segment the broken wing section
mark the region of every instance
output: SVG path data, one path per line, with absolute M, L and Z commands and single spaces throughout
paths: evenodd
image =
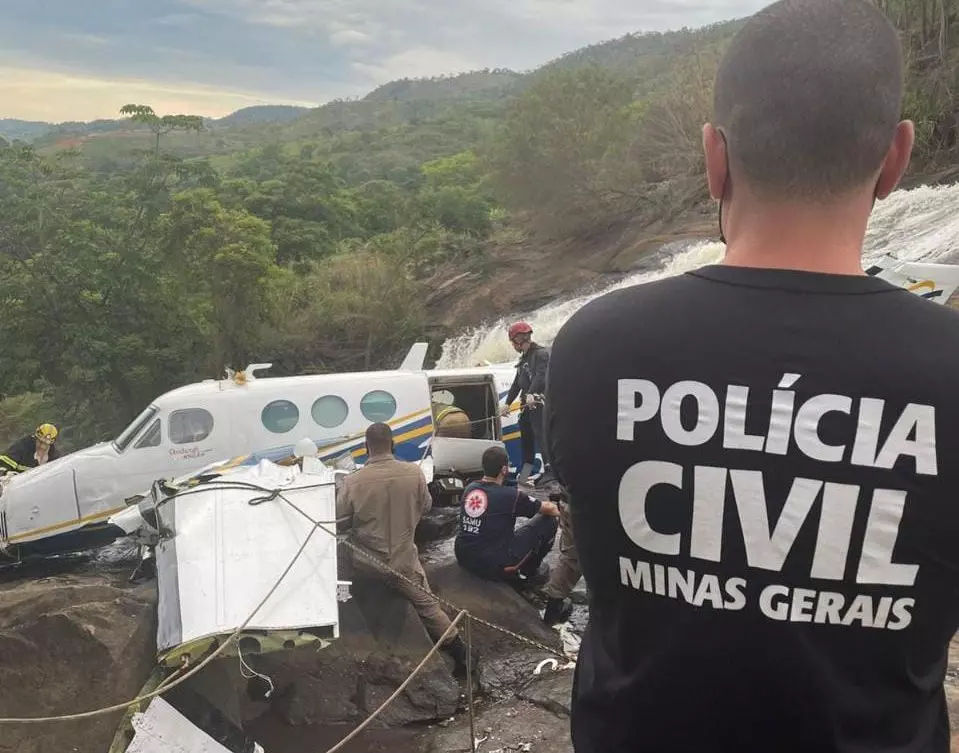
M 162 662 L 171 665 L 186 653 L 195 658 L 206 651 L 216 639 L 228 637 L 245 622 L 278 581 L 279 585 L 250 621 L 239 644 L 253 653 L 320 641 L 324 644 L 338 637 L 337 573 L 334 472 L 321 464 L 312 465 L 308 474 L 295 467 L 280 467 L 265 459 L 254 467 L 242 468 L 156 502 L 161 538 L 155 549 L 159 592 L 157 648 Z M 313 520 L 321 523 L 288 573 L 282 575 L 314 527 Z
M 194 725 L 161 697 L 151 700 L 146 712 L 133 715 L 132 724 L 135 734 L 125 753 L 232 753 L 227 749 Z M 263 748 L 256 744 L 253 753 L 263 753 Z

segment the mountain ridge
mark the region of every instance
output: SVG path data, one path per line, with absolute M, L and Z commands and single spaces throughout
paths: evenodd
M 206 126 L 231 128 L 275 124 L 286 125 L 304 116 L 316 116 L 320 111 L 341 109 L 344 104 L 367 103 L 371 105 L 397 102 L 406 104 L 425 103 L 443 104 L 465 99 L 490 103 L 501 102 L 520 92 L 537 77 L 552 70 L 591 64 L 622 70 L 634 69 L 645 56 L 659 60 L 667 50 L 675 52 L 693 48 L 706 37 L 727 35 L 746 19 L 731 19 L 695 29 L 685 28 L 663 32 L 629 32 L 619 37 L 600 41 L 561 54 L 528 71 L 517 71 L 507 68 L 488 68 L 472 70 L 452 75 L 396 79 L 376 87 L 363 96 L 335 99 L 313 108 L 290 105 L 254 105 L 240 109 L 220 118 L 203 118 Z M 0 117 L 0 138 L 30 142 L 55 136 L 78 137 L 129 129 L 129 121 L 122 119 L 99 119 L 87 122 L 69 121 L 59 123 Z M 651 76 L 659 74 L 660 70 L 645 71 Z
M 10 118 L 0 118 L 0 139 L 31 141 L 56 134 L 71 135 L 87 135 L 129 128 L 129 121 L 123 118 L 113 119 L 97 119 L 90 121 L 65 121 L 57 123 Z M 220 118 L 204 118 L 204 123 L 209 126 L 238 126 L 288 122 L 315 108 L 290 105 L 254 105 L 240 109 Z

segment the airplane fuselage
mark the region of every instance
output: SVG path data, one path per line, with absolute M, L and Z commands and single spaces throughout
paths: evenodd
M 110 516 L 124 509 L 128 498 L 148 491 L 156 480 L 179 478 L 215 464 L 227 468 L 263 458 L 278 460 L 292 455 L 296 442 L 308 437 L 317 445 L 321 459 L 328 460 L 348 453 L 360 464 L 365 458 L 364 431 L 373 422 L 386 422 L 394 432 L 396 457 L 410 461 L 422 460 L 434 439 L 433 392 L 453 393 L 457 406 L 469 415 L 474 439 L 503 442 L 514 466 L 521 463 L 516 409 L 507 419 L 498 415 L 515 373 L 515 363 L 463 369 L 437 370 L 399 370 L 257 379 L 254 366 L 240 378 L 205 381 L 175 389 L 156 398 L 115 440 L 81 450 L 7 480 L 0 496 L 0 553 L 45 539 L 46 549 L 58 549 L 56 540 L 71 541 L 71 532 L 100 529 Z

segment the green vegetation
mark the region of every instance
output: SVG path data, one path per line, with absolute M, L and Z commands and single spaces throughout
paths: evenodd
M 65 445 L 74 447 L 111 435 L 155 396 L 171 387 L 270 360 L 277 374 L 372 368 L 394 363 L 414 339 L 430 331 L 425 301 L 431 286 L 462 269 L 485 270 L 488 250 L 507 238 L 532 237 L 547 258 L 552 239 L 598 233 L 628 221 L 639 226 L 681 213 L 704 199 L 699 130 L 710 112 L 712 80 L 724 46 L 742 22 L 729 22 L 694 31 L 632 35 L 571 53 L 528 75 L 502 70 L 388 84 L 361 100 L 339 101 L 299 114 L 296 108 L 262 108 L 215 122 L 188 115 L 159 116 L 147 105 L 126 105 L 121 120 L 58 127 L 43 134 L 38 123 L 17 127 L 39 135 L 32 143 L 0 140 L 0 337 L 0 440 L 12 439 L 43 418 L 63 426 Z M 954 11 L 951 0 L 887 0 L 881 2 L 903 31 L 909 58 L 908 114 L 920 125 L 915 164 L 927 170 L 954 158 L 956 148 Z

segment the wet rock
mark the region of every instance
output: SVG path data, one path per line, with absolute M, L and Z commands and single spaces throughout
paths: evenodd
M 420 681 L 414 681 L 397 700 L 384 710 L 377 720 L 378 725 L 383 727 L 400 726 L 415 721 L 428 721 L 447 717 L 455 711 L 458 704 L 460 693 L 458 684 L 450 683 L 450 676 L 441 660 L 436 660 L 432 669 L 428 666 L 419 677 Z M 376 710 L 408 676 L 422 657 L 414 657 L 415 661 L 402 660 L 397 657 L 378 654 L 367 659 L 365 676 L 360 698 L 365 718 Z
M 482 692 L 501 698 L 510 695 L 533 677 L 533 670 L 539 662 L 554 655 L 549 649 L 562 650 L 562 642 L 557 632 L 544 624 L 537 609 L 513 588 L 505 584 L 485 581 L 467 572 L 454 561 L 427 566 L 427 574 L 434 592 L 481 619 L 501 627 L 529 641 L 522 640 L 486 626 L 474 620 L 472 624 L 472 641 L 480 656 L 478 678 Z
M 121 575 L 62 575 L 38 580 L 17 580 L 0 585 L 0 716 L 30 717 L 76 713 L 122 702 L 135 697 L 151 673 L 155 658 L 156 594 L 154 583 L 132 588 Z M 56 750 L 72 753 L 102 753 L 109 748 L 122 712 L 103 717 L 38 725 L 3 726 L 0 736 L 0 753 L 49 753 Z
M 355 581 L 352 599 L 340 605 L 340 637 L 320 652 L 306 646 L 261 658 L 256 668 L 271 677 L 278 689 L 272 710 L 289 725 L 309 725 L 347 724 L 363 720 L 394 692 L 429 651 L 433 645 L 415 611 L 403 597 L 382 584 L 371 581 Z M 399 697 L 374 724 L 381 726 L 396 726 L 445 718 L 457 711 L 461 689 L 451 673 L 452 663 L 441 653 L 434 657 Z
M 460 510 L 458 507 L 434 507 L 424 515 L 415 531 L 415 541 L 418 546 L 450 537 L 454 535 L 456 531 Z
M 572 692 L 573 670 L 562 670 L 560 671 L 546 671 L 532 681 L 518 693 L 518 697 L 555 714 L 569 716 Z
M 477 753 L 573 753 L 568 717 L 558 716 L 543 708 L 519 699 L 480 708 L 475 719 L 476 738 L 483 741 L 476 746 Z M 470 750 L 470 729 L 468 717 L 464 714 L 453 724 L 444 729 L 434 729 L 424 735 L 417 749 L 426 753 L 462 753 Z

